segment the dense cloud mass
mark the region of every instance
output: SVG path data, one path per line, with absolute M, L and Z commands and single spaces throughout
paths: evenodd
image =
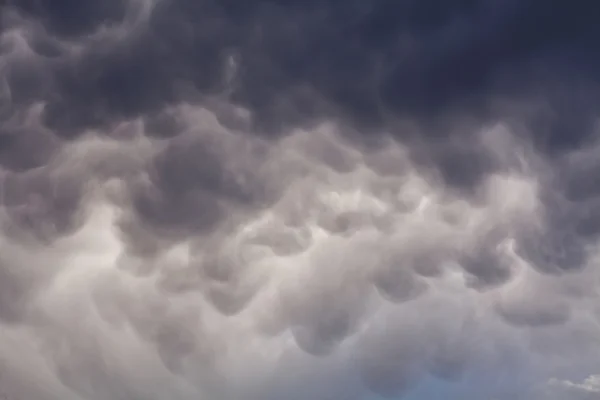
M 600 399 L 600 74 L 600 4 L 594 0 L 284 0 L 0 0 L 0 398 L 15 400 L 193 400 L 467 399 L 579 400 Z

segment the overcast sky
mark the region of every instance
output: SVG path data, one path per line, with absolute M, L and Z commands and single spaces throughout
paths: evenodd
M 13 400 L 600 400 L 600 2 L 591 0 L 0 0 L 0 395 Z

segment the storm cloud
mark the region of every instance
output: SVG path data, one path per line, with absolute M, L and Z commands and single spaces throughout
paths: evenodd
M 489 0 L 345 0 L 251 0 L 0 0 L 0 394 L 10 399 L 234 399 L 432 398 L 463 399 L 594 399 L 598 397 L 600 314 L 600 141 L 598 119 L 600 100 L 600 6 L 595 1 Z

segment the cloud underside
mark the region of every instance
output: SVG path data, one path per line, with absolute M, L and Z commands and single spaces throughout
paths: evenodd
M 11 399 L 360 399 L 375 395 L 399 398 L 434 380 L 465 386 L 471 395 L 574 399 L 597 399 L 600 364 L 600 247 L 600 142 L 597 134 L 599 5 L 592 1 L 346 1 L 341 5 L 334 1 L 124 0 L 10 0 L 0 5 L 0 393 Z

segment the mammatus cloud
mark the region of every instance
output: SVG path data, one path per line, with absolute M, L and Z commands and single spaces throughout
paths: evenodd
M 598 5 L 591 1 L 384 1 L 378 2 L 286 1 L 133 0 L 85 1 L 10 0 L 0 4 L 0 390 L 10 399 L 236 399 L 431 398 L 434 391 L 449 399 L 516 398 L 596 399 L 600 356 L 599 186 L 596 182 L 600 157 L 598 130 Z

